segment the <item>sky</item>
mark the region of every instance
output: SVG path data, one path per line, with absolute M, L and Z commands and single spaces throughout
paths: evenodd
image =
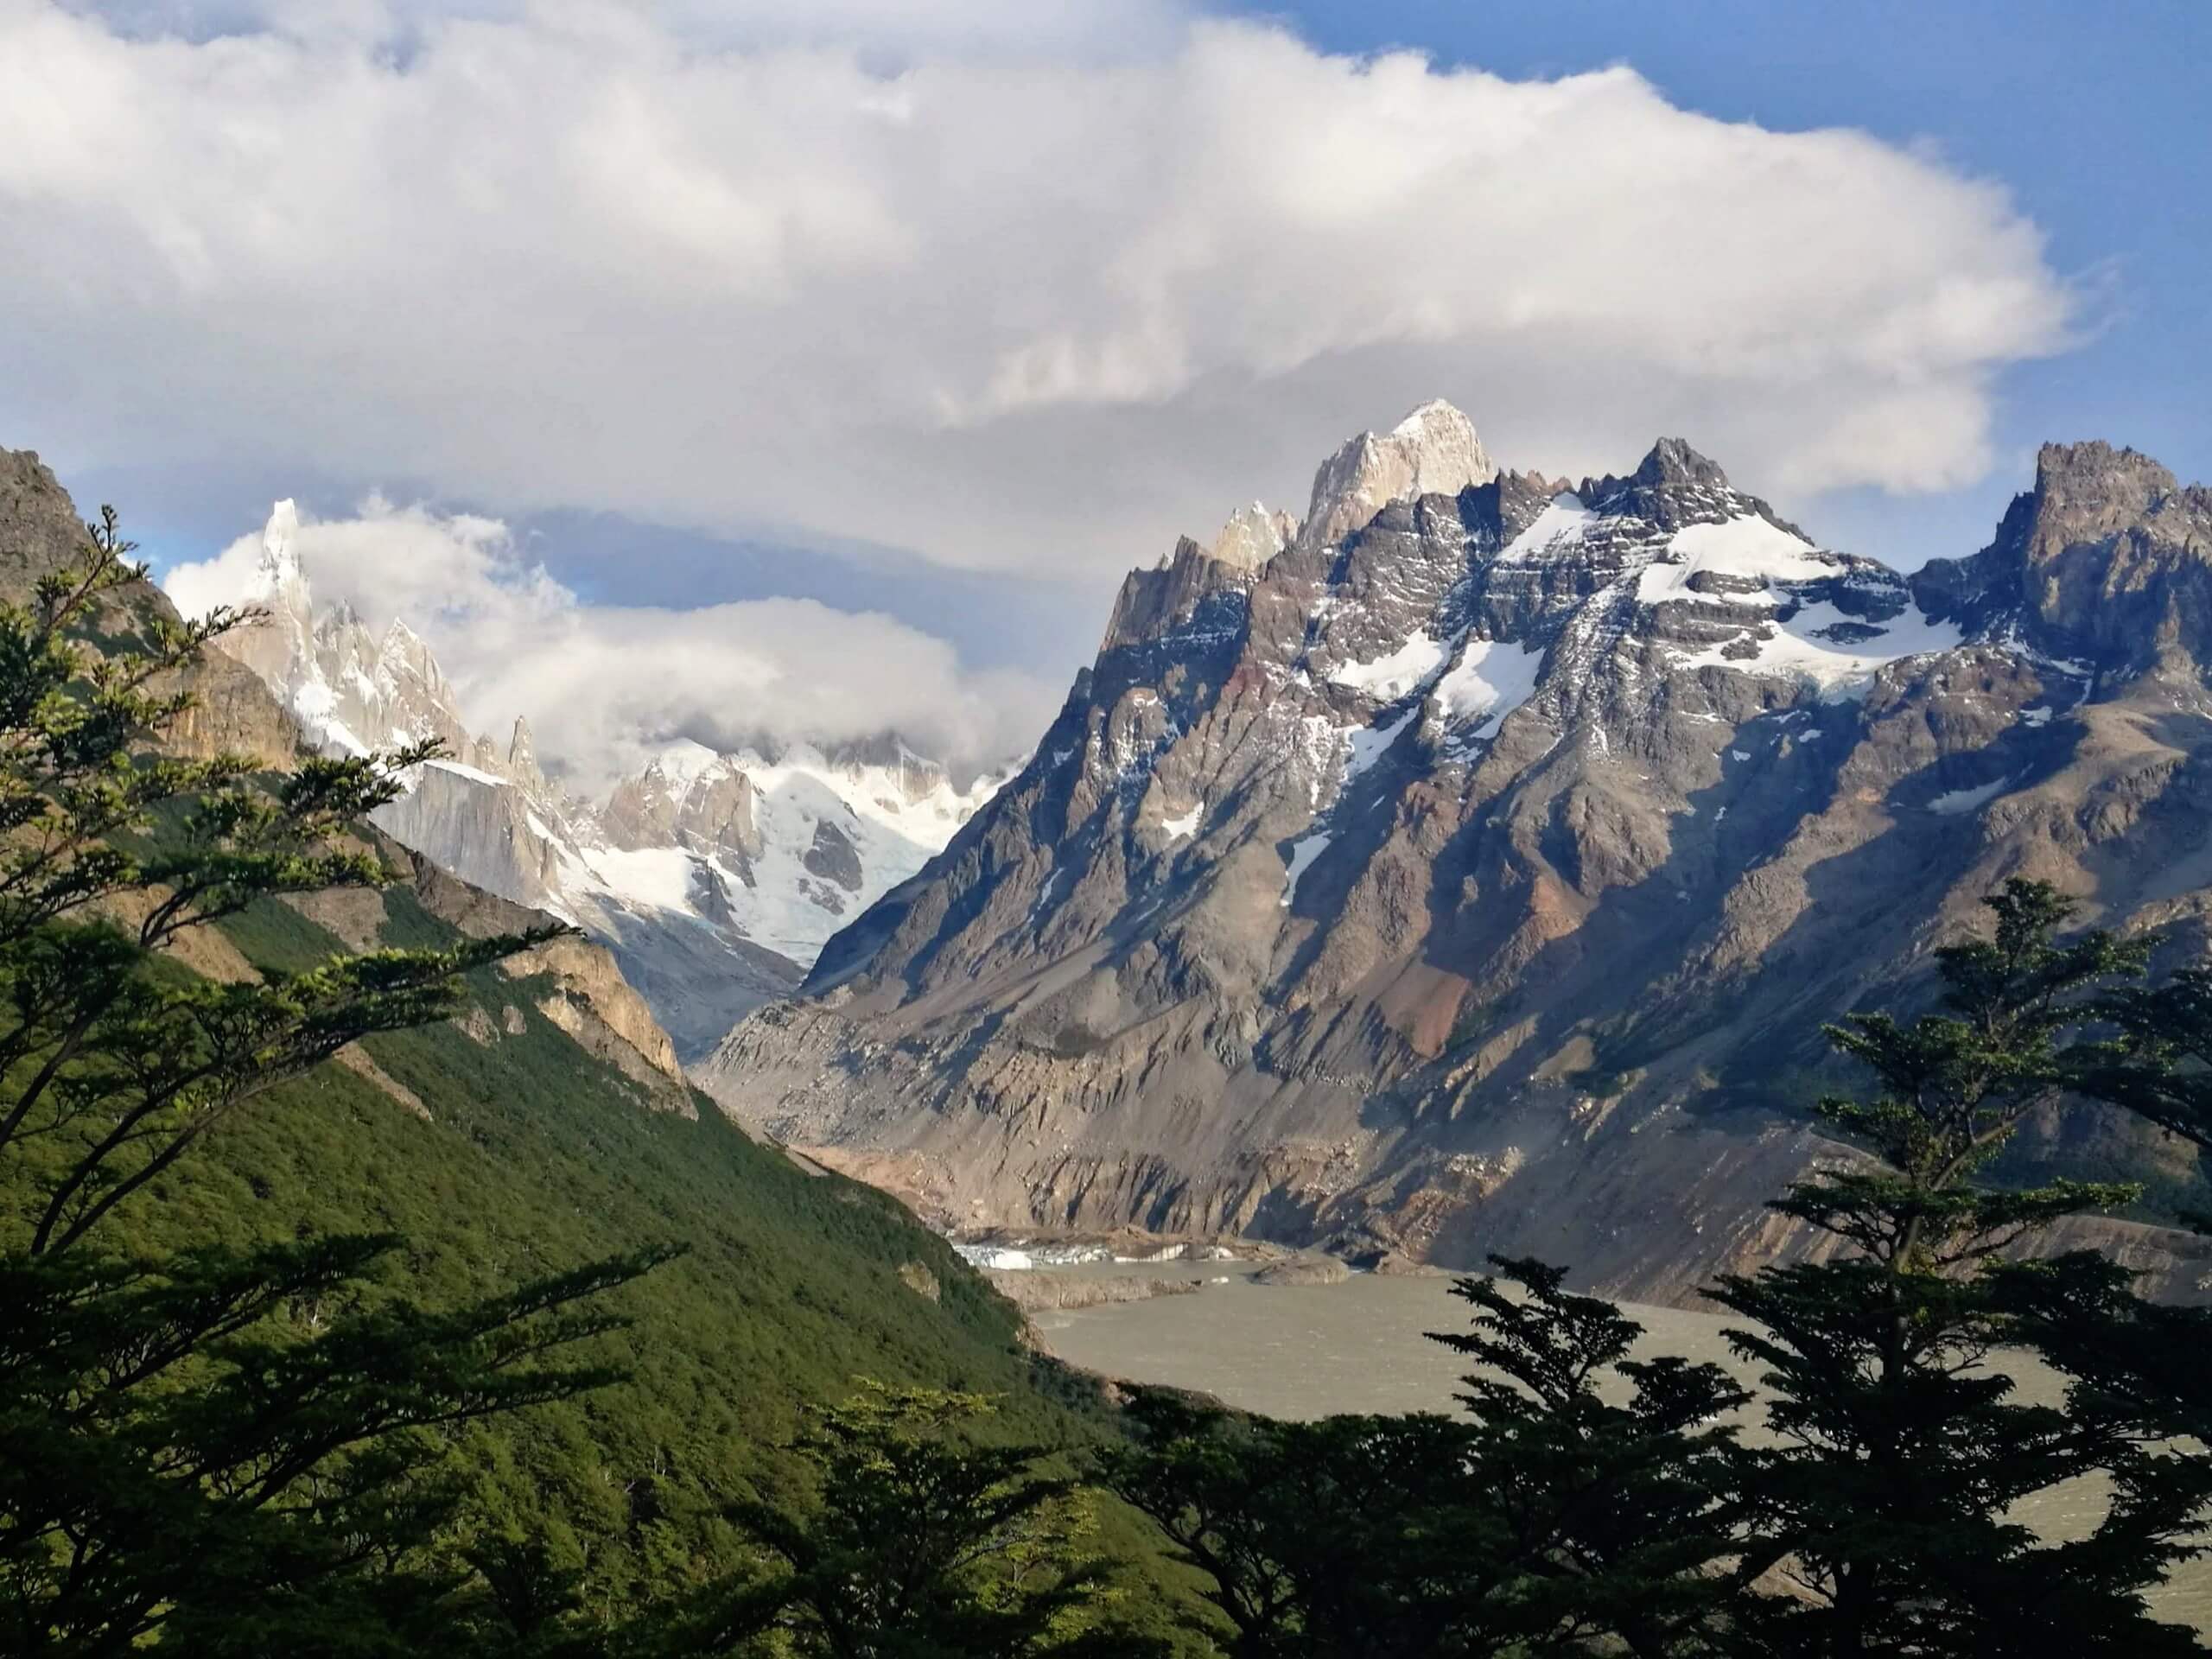
M 1662 433 L 1685 436 L 1825 543 L 1908 566 L 1980 546 L 2044 440 L 2101 436 L 2155 454 L 2185 478 L 2212 475 L 2212 231 L 2196 175 L 2212 152 L 2212 5 L 1911 4 L 1333 3 L 1246 12 L 1167 0 L 824 0 L 653 6 L 630 0 L 136 0 L 112 5 L 0 1 L 0 444 L 40 449 L 85 504 L 112 500 L 188 609 L 236 590 L 272 499 L 296 497 L 316 592 L 424 632 L 483 727 L 528 713 L 544 753 L 591 779 L 667 737 L 851 736 L 889 726 L 965 765 L 1033 740 L 1096 639 L 1118 577 L 1253 499 L 1301 512 L 1313 467 L 1344 438 L 1440 395 L 1469 411 L 1500 463 L 1555 474 L 1627 469 Z

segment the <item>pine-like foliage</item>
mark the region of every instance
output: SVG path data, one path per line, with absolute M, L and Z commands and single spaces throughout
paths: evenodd
M 454 1493 L 441 1466 L 452 1425 L 598 1387 L 620 1374 L 601 1357 L 562 1357 L 620 1322 L 582 1305 L 660 1259 L 650 1250 L 554 1276 L 476 1304 L 434 1313 L 361 1288 L 396 1238 L 353 1235 L 154 1256 L 105 1245 L 114 1216 L 255 1097 L 365 1035 L 421 1026 L 454 1008 L 459 975 L 550 938 L 558 929 L 429 950 L 372 951 L 227 983 L 185 973 L 168 953 L 188 935 L 271 897 L 381 884 L 386 872 L 351 831 L 429 748 L 344 760 L 310 757 L 276 779 L 233 757 L 182 761 L 160 747 L 191 697 L 171 686 L 210 639 L 247 619 L 226 612 L 188 626 L 128 597 L 143 575 L 108 512 L 90 531 L 80 568 L 42 578 L 27 606 L 0 604 L 0 1147 L 12 1209 L 0 1218 L 0 1649 L 39 1655 L 118 1654 L 155 1639 L 196 1654 L 406 1653 L 442 1644 L 468 1625 L 462 1574 L 434 1548 Z M 122 615 L 126 632 L 89 637 Z
M 2095 1011 L 2119 1031 L 2115 1039 L 2078 1051 L 2073 1085 L 2083 1092 L 2133 1113 L 2202 1148 L 2212 1148 L 2212 966 L 2193 965 L 2180 968 L 2158 987 L 2126 986 L 2101 999 Z
M 1467 1418 L 1341 1416 L 1313 1423 L 1268 1423 L 1159 1394 L 1137 1402 L 1138 1445 L 1105 1462 L 1109 1485 L 1160 1526 L 1184 1559 L 1209 1577 L 1236 1656 L 1405 1659 L 1447 1656 L 1698 1652 L 1729 1601 L 1735 1432 L 1722 1421 L 1747 1397 L 1718 1367 L 1665 1357 L 1640 1362 L 1629 1357 L 1642 1328 L 1611 1304 L 1565 1292 L 1560 1271 L 1532 1262 L 1499 1260 L 1496 1280 L 1462 1280 L 1454 1289 L 1477 1309 L 1472 1332 L 1437 1338 L 1484 1368 L 1466 1379 Z
M 2065 1216 L 2128 1201 L 2135 1189 L 2063 1180 L 2025 1192 L 1984 1186 L 1973 1179 L 2031 1113 L 2060 1101 L 2076 1067 L 2066 1039 L 2095 1014 L 2099 990 L 2142 969 L 2144 948 L 2098 932 L 2057 943 L 2071 906 L 2047 886 L 2015 880 L 1991 899 L 1995 937 L 1942 950 L 1942 1009 L 1908 1021 L 1863 1014 L 1829 1031 L 1832 1042 L 1873 1073 L 1872 1096 L 1824 1102 L 1824 1116 L 1866 1149 L 1867 1158 L 1797 1185 L 1774 1205 L 1841 1244 L 1839 1255 L 1724 1279 L 1715 1299 L 1758 1325 L 1729 1333 L 1732 1346 L 1760 1368 L 1777 1444 L 1751 1475 L 1747 1568 L 1769 1570 L 1789 1591 L 1745 1603 L 1741 1650 L 1775 1654 L 2140 1655 L 2196 1650 L 2188 1631 L 2150 1619 L 2142 1596 L 2182 1556 L 2212 1494 L 2212 1464 L 2167 1441 L 2175 1420 L 2166 1403 L 2126 1395 L 2126 1374 L 2139 1370 L 2145 1334 L 2166 1322 L 2126 1289 L 2126 1274 L 2091 1254 L 2008 1266 L 2002 1257 Z M 2040 1540 L 2014 1506 L 2077 1479 L 2107 1482 L 2113 1497 L 2088 1536 L 2063 1543 Z M 2063 1402 L 2024 1399 L 2004 1348 L 2034 1342 L 2074 1380 Z
M 1090 1505 L 1069 1475 L 1051 1471 L 1046 1447 L 981 1438 L 995 1412 L 987 1396 L 941 1389 L 893 1388 L 868 1381 L 845 1404 L 815 1409 L 796 1447 L 812 1471 L 811 1491 L 782 1498 L 748 1497 L 732 1505 L 731 1517 L 760 1544 L 770 1565 L 759 1581 L 708 1592 L 703 1612 L 680 1623 L 672 1649 L 690 1653 L 786 1654 L 833 1659 L 1026 1659 L 1028 1655 L 1140 1656 L 1155 1649 L 1135 1636 L 1101 1627 L 1106 1566 L 1090 1548 Z

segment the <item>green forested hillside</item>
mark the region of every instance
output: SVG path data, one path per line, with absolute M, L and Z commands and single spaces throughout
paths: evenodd
M 1074 1446 L 1099 1433 L 1094 1390 L 1022 1348 L 1018 1314 L 899 1205 L 868 1187 L 810 1171 L 742 1135 L 702 1099 L 696 1119 L 644 1108 L 638 1086 L 566 1036 L 537 1007 L 552 981 L 480 969 L 467 982 L 475 1017 L 371 1038 L 364 1046 L 378 1069 L 422 1103 L 427 1119 L 379 1083 L 333 1063 L 263 1096 L 116 1216 L 110 1244 L 164 1250 L 214 1239 L 237 1245 L 349 1231 L 392 1231 L 406 1241 L 384 1276 L 388 1287 L 438 1304 L 457 1304 L 582 1262 L 661 1242 L 688 1245 L 690 1252 L 610 1295 L 631 1328 L 607 1341 L 633 1381 L 460 1430 L 456 1449 L 478 1490 L 471 1510 L 518 1542 L 543 1544 L 554 1567 L 582 1572 L 584 1607 L 607 1619 L 743 1564 L 746 1546 L 720 1515 L 733 1497 L 785 1491 L 801 1407 L 844 1399 L 861 1377 L 1000 1395 L 999 1429 L 1007 1436 Z M 286 905 L 267 899 L 223 927 L 254 964 L 295 970 L 348 946 Z M 383 944 L 432 946 L 456 937 L 404 887 L 385 891 Z

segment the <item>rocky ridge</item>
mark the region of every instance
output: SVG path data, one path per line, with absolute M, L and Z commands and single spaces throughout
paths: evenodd
M 2212 904 L 2212 554 L 2207 498 L 2139 456 L 2096 445 L 2050 448 L 1987 550 L 1910 575 L 1821 547 L 1682 442 L 1662 441 L 1628 474 L 1569 480 L 1497 470 L 1458 412 L 1432 404 L 1383 438 L 1358 437 L 1323 466 L 1300 524 L 1255 510 L 1125 582 L 1101 646 L 1032 760 L 929 865 L 828 944 L 797 1000 L 756 1012 L 694 1074 L 741 1119 L 912 1196 L 948 1225 L 1234 1233 L 1465 1266 L 1498 1249 L 1542 1254 L 1617 1294 L 1681 1297 L 1712 1274 L 1799 1245 L 1761 1202 L 1834 1147 L 1803 1109 L 1828 1080 L 1818 1025 L 1866 999 L 1912 995 L 1938 934 L 1968 924 L 1980 893 L 2014 874 L 2056 880 L 2104 924 L 2168 926 L 2171 950 L 2202 950 Z M 2113 1220 L 2103 1239 L 2183 1290 L 2212 1266 L 2202 1243 Z

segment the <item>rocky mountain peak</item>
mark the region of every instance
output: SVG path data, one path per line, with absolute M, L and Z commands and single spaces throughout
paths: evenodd
M 1912 580 L 1926 602 L 1956 615 L 1974 632 L 2031 646 L 2053 663 L 2101 664 L 2107 672 L 2136 674 L 2164 659 L 2177 666 L 2212 664 L 2212 488 L 2179 485 L 2169 469 L 2134 450 L 2093 442 L 2042 447 L 2034 488 L 2015 497 L 1991 544 L 1967 559 L 1930 561 Z
M 1154 569 L 1132 570 L 1125 578 L 1110 614 L 1101 649 L 1107 650 L 1156 639 L 1186 625 L 1212 595 L 1243 592 L 1264 567 L 1265 558 L 1247 562 L 1265 545 L 1264 539 L 1247 546 L 1227 528 L 1223 536 L 1231 540 L 1233 556 L 1221 557 L 1188 536 L 1179 538 L 1173 553 Z
M 514 722 L 505 759 L 507 772 L 526 786 L 540 791 L 545 789 L 545 779 L 535 758 L 531 732 L 526 719 L 518 715 Z
M 271 594 L 300 590 L 303 579 L 297 550 L 299 520 L 295 501 L 289 498 L 275 501 L 264 526 L 258 568 L 259 587 Z
M 1257 500 L 1238 508 L 1226 522 L 1206 552 L 1211 559 L 1243 571 L 1256 571 L 1287 546 L 1296 531 L 1295 523 L 1281 512 L 1271 512 Z
M 1730 487 L 1726 474 L 1720 467 L 1680 438 L 1662 437 L 1656 442 L 1632 475 L 1633 482 L 1648 486 L 1688 484 L 1719 489 Z
M 1662 440 L 1627 474 L 1567 482 L 1495 471 L 1455 412 L 1436 408 L 1332 456 L 1292 548 L 1253 564 L 1191 542 L 1125 583 L 1107 639 L 1026 768 L 916 878 L 894 888 L 825 946 L 798 1001 L 753 1015 L 696 1075 L 747 1121 L 782 1139 L 913 1179 L 925 1201 L 967 1224 L 1117 1226 L 1379 1243 L 1462 1266 L 1497 1248 L 1553 1252 L 1623 1294 L 1668 1291 L 1776 1240 L 1759 1200 L 1828 1153 L 1783 1096 L 1791 1070 L 1820 1065 L 1819 1022 L 1924 973 L 1933 916 L 1948 933 L 2005 874 L 2047 875 L 2119 924 L 2212 916 L 2212 696 L 2179 662 L 2212 633 L 2212 497 L 2102 445 L 2052 452 L 1986 554 L 1913 576 L 1817 545 L 1682 441 Z
M 402 620 L 376 636 L 348 605 L 316 608 L 294 543 L 296 517 L 279 512 L 264 541 L 270 586 L 288 597 L 269 610 L 284 626 L 243 630 L 220 642 L 260 676 L 240 672 L 257 694 L 265 683 L 296 715 L 314 744 L 352 754 L 432 737 L 448 754 L 416 770 L 407 793 L 373 815 L 378 827 L 442 868 L 505 899 L 549 910 L 608 946 L 687 1058 L 702 1051 L 749 1007 L 791 988 L 826 938 L 878 895 L 908 878 L 990 794 L 995 778 L 955 789 L 943 766 L 915 753 L 894 732 L 842 748 L 834 759 L 804 743 L 727 754 L 688 740 L 666 745 L 597 804 L 562 795 L 544 778 L 527 720 L 518 718 L 505 743 L 470 733 L 432 648 Z
M 1469 486 L 1489 483 L 1497 474 L 1468 416 L 1450 404 L 1439 400 L 1421 405 L 1386 434 L 1363 433 L 1341 446 L 1317 471 L 1307 516 L 1297 535 L 1296 544 L 1305 550 L 1330 546 L 1370 521 L 1386 505 L 1428 494 L 1456 495 Z
M 386 629 L 382 644 L 382 651 L 388 657 L 408 664 L 417 672 L 443 677 L 427 644 L 403 619 L 395 618 Z
M 2050 506 L 2080 506 L 2092 504 L 2124 512 L 2149 512 L 2178 490 L 2175 475 L 2160 463 L 2129 448 L 2116 448 L 2101 440 L 2073 443 L 2045 443 L 2038 451 L 2035 493 Z
M 242 596 L 246 606 L 262 613 L 258 619 L 232 630 L 219 641 L 225 650 L 245 663 L 275 688 L 293 688 L 303 677 L 314 656 L 312 602 L 297 552 L 299 521 L 293 500 L 276 501 L 264 527 L 257 566 Z

